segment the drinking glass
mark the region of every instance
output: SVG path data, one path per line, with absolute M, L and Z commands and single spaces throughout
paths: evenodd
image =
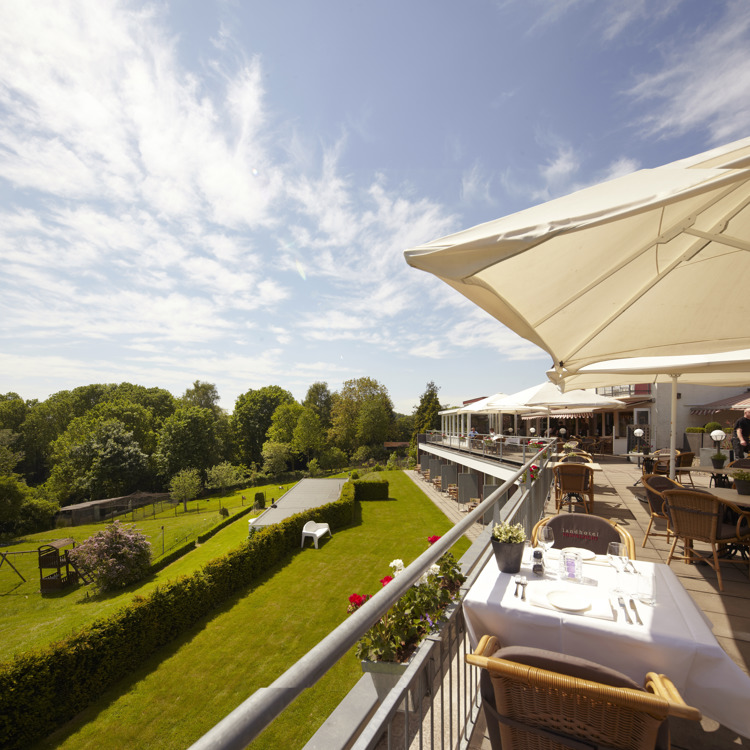
M 545 553 L 551 548 L 554 543 L 554 534 L 553 529 L 546 525 L 539 528 L 537 540 L 540 545 L 544 549 Z
M 610 564 L 617 570 L 615 586 L 612 590 L 617 593 L 623 593 L 623 576 L 625 575 L 626 565 L 629 558 L 627 547 L 624 543 L 616 542 L 609 542 L 607 550 L 607 556 Z

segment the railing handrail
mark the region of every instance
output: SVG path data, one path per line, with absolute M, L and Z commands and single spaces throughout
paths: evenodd
M 307 688 L 312 686 L 352 648 L 356 643 L 421 576 L 423 572 L 453 546 L 458 539 L 504 495 L 534 460 L 539 459 L 549 446 L 545 446 L 516 470 L 503 484 L 407 567 L 385 587 L 379 591 L 290 667 L 268 687 L 260 688 L 192 745 L 190 750 L 242 750 Z M 512 506 L 517 507 L 524 493 L 518 493 L 519 499 Z M 515 512 L 508 507 L 508 516 Z

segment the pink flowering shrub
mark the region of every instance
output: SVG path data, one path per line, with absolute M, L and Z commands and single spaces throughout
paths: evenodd
M 76 566 L 83 574 L 92 579 L 96 588 L 101 591 L 122 588 L 145 577 L 149 572 L 151 560 L 151 545 L 146 536 L 134 527 L 123 526 L 118 520 L 95 534 L 68 553 Z

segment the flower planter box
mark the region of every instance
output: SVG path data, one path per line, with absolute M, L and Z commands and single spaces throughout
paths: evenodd
M 413 657 L 405 663 L 378 661 L 370 661 L 364 660 L 360 662 L 362 671 L 371 675 L 379 701 L 382 703 L 409 667 L 413 661 Z M 428 692 L 433 670 L 428 665 L 424 671 L 416 677 L 414 683 L 407 692 L 407 699 L 400 703 L 398 710 L 403 711 L 407 709 L 413 713 L 418 711 L 422 700 Z
M 750 480 L 734 479 L 735 487 L 739 495 L 750 495 Z

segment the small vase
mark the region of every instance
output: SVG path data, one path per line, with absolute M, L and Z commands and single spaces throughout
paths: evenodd
M 514 574 L 520 571 L 525 546 L 524 542 L 516 543 L 500 542 L 492 538 L 492 545 L 494 553 L 500 572 Z
M 750 495 L 750 480 L 735 479 L 734 482 L 736 490 L 739 495 Z
M 718 459 L 712 458 L 711 461 L 714 469 L 721 469 L 724 467 L 725 459 Z

